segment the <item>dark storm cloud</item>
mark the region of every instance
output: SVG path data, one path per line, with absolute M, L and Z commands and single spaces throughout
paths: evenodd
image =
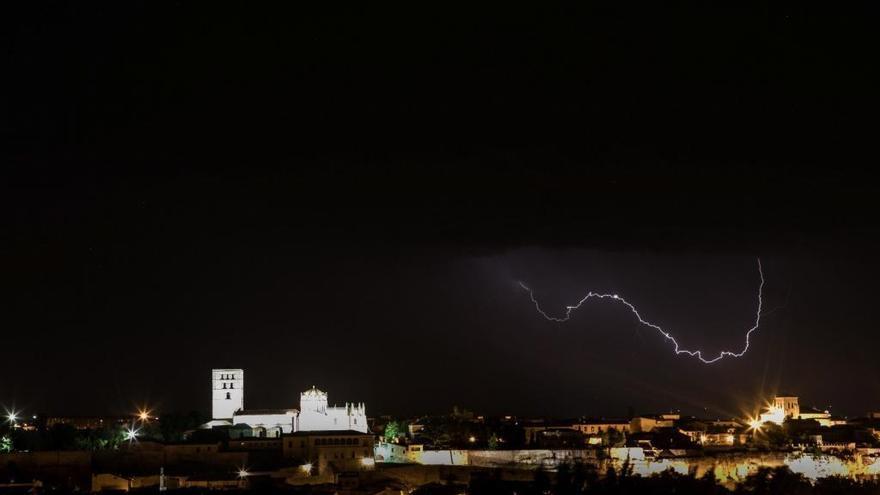
M 146 399 L 177 409 L 207 406 L 206 373 L 211 366 L 242 366 L 248 370 L 248 405 L 291 405 L 299 389 L 318 383 L 339 400 L 363 400 L 376 412 L 440 411 L 455 403 L 498 412 L 622 414 L 624 407 L 709 409 L 729 413 L 777 385 L 858 413 L 863 393 L 877 393 L 871 296 L 876 278 L 875 185 L 859 168 L 876 154 L 865 119 L 876 115 L 876 86 L 865 63 L 872 17 L 851 6 L 739 3 L 736 8 L 646 5 L 588 3 L 559 10 L 377 10 L 373 6 L 327 13 L 293 5 L 275 9 L 141 3 L 19 11 L 1 17 L 13 27 L 3 118 L 2 247 L 4 358 L 0 364 L 0 399 L 60 413 L 123 410 Z M 710 367 L 677 356 L 615 308 L 595 304 L 562 327 L 537 318 L 514 281 L 526 278 L 552 306 L 561 307 L 586 290 L 604 288 L 623 291 L 694 344 L 718 349 L 736 343 L 752 311 L 756 255 L 766 260 L 768 305 L 785 305 L 767 318 L 748 357 Z

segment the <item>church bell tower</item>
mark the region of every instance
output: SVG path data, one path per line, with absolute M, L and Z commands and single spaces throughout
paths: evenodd
M 224 419 L 231 420 L 235 412 L 244 409 L 243 396 L 243 386 L 244 382 L 242 369 L 212 369 L 212 415 L 213 419 Z

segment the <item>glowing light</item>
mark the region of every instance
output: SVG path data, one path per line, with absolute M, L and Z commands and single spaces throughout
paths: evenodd
M 310 474 L 312 470 L 313 466 L 311 463 L 308 463 L 301 465 L 300 468 L 303 472 Z
M 146 409 L 141 409 L 140 411 L 139 409 L 137 416 L 139 420 L 143 422 L 147 422 L 150 418 L 150 413 L 152 412 Z
M 370 457 L 363 457 L 360 462 L 363 466 L 367 467 L 371 467 L 375 465 L 375 461 L 374 458 Z
M 7 409 L 6 412 L 7 422 L 15 426 L 17 421 L 20 419 L 18 411 L 14 410 Z
M 247 469 L 243 467 L 239 469 L 238 473 L 238 477 L 243 479 L 244 478 L 248 477 L 250 474 L 247 470 Z
M 133 426 L 127 428 L 123 433 L 123 439 L 130 442 L 136 441 L 137 438 L 140 432 L 140 428 L 134 428 Z
M 762 293 L 765 282 L 760 259 L 757 259 L 758 272 L 760 277 L 760 283 L 758 287 L 756 316 L 754 324 L 745 334 L 745 342 L 743 347 L 739 352 L 726 350 L 721 352 L 716 356 L 709 359 L 705 358 L 701 350 L 690 350 L 682 348 L 675 338 L 668 332 L 659 326 L 642 318 L 635 306 L 617 294 L 602 294 L 589 291 L 576 305 L 566 306 L 566 311 L 563 317 L 552 316 L 543 310 L 534 295 L 534 291 L 520 281 L 520 286 L 529 293 L 529 296 L 537 311 L 547 320 L 560 323 L 566 322 L 571 318 L 572 312 L 578 309 L 589 299 L 610 299 L 625 305 L 635 316 L 640 324 L 657 330 L 663 337 L 674 345 L 674 352 L 678 355 L 684 354 L 698 359 L 705 364 L 711 364 L 721 360 L 726 357 L 742 357 L 748 351 L 750 344 L 750 335 L 759 328 L 762 311 Z
M 778 425 L 782 425 L 785 419 L 785 413 L 783 407 L 778 407 L 774 405 L 768 405 L 765 412 L 760 414 L 759 420 L 762 424 L 770 422 Z
M 749 429 L 756 431 L 760 431 L 761 427 L 763 423 L 759 418 L 755 417 L 756 418 L 751 418 L 748 423 L 749 425 Z
M 474 443 L 476 440 L 477 439 L 473 436 L 470 436 L 468 439 L 468 440 L 470 443 Z

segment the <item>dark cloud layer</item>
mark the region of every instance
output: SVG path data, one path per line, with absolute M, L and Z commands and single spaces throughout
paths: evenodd
M 4 335 L 0 400 L 54 412 L 126 411 L 133 401 L 152 400 L 174 409 L 205 408 L 207 370 L 214 365 L 247 367 L 249 405 L 289 405 L 300 388 L 320 383 L 338 400 L 365 400 L 375 412 L 440 411 L 456 403 L 488 411 L 563 415 L 677 407 L 728 414 L 779 386 L 854 414 L 875 407 L 877 365 L 867 349 L 877 348 L 870 299 L 876 280 L 876 185 L 865 168 L 877 155 L 871 132 L 877 106 L 870 6 L 743 2 L 734 5 L 587 2 L 559 9 L 375 7 L 321 11 L 298 5 L 257 7 L 137 3 L 25 7 L 2 16 L 10 34 L 2 118 L 2 324 Z M 768 316 L 748 357 L 708 367 L 671 355 L 669 348 L 614 307 L 592 305 L 562 327 L 539 319 L 514 281 L 526 279 L 559 309 L 589 289 L 619 290 L 694 344 L 717 350 L 736 343 L 753 310 L 756 256 L 766 262 Z

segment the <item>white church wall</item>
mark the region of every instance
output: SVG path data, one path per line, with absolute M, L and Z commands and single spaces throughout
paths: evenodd
M 328 406 L 328 394 L 313 387 L 301 394 L 300 407 L 298 422 L 298 431 L 347 430 L 352 430 L 367 433 L 367 420 L 364 404 L 347 404 L 341 407 Z
M 271 413 L 249 414 L 245 410 L 244 414 L 235 414 L 233 420 L 233 424 L 246 424 L 254 428 L 262 428 L 266 430 L 266 437 L 275 437 L 273 430 L 277 430 L 281 433 L 294 433 L 296 411 L 291 410 L 284 413 Z
M 232 425 L 245 424 L 257 431 L 265 431 L 267 436 L 284 433 L 293 433 L 299 431 L 320 431 L 324 430 L 337 431 L 352 430 L 364 433 L 368 432 L 367 416 L 364 404 L 347 403 L 343 406 L 328 406 L 327 393 L 319 390 L 313 386 L 310 390 L 301 393 L 299 411 L 292 409 L 281 412 L 273 410 L 256 410 L 248 411 L 244 409 L 244 373 L 242 369 L 224 369 L 212 369 L 212 415 L 215 422 L 208 423 L 212 425 L 217 421 L 229 421 Z

